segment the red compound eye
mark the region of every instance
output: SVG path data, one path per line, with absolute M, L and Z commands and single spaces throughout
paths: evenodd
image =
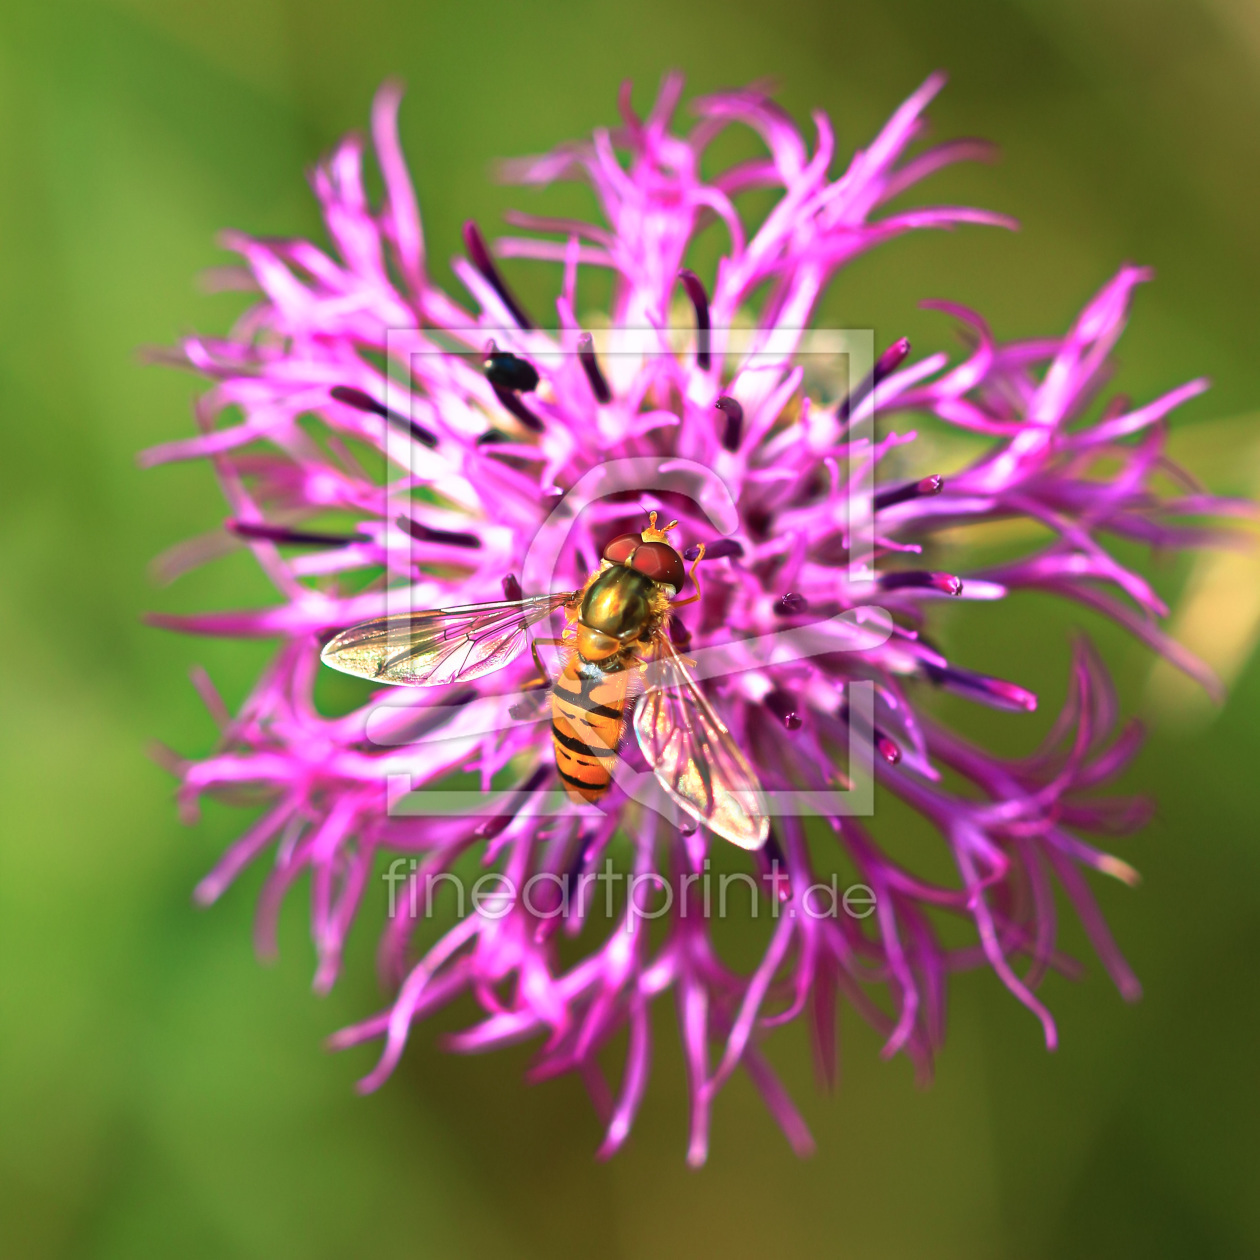
M 643 545 L 640 535 L 635 533 L 629 533 L 614 538 L 605 548 L 603 552 L 603 559 L 615 564 L 626 564 L 634 551 Z
M 682 588 L 685 578 L 685 570 L 682 558 L 669 544 L 660 542 L 640 543 L 634 552 L 630 563 L 632 568 L 655 582 L 670 585 L 677 591 Z

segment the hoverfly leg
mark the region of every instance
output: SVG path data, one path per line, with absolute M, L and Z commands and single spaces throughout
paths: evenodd
M 542 709 L 544 701 L 552 686 L 552 680 L 538 651 L 538 644 L 557 644 L 559 640 L 543 638 L 530 640 L 531 653 L 538 676 L 522 684 L 522 691 L 529 694 L 509 708 L 509 715 L 516 720 L 524 720 L 535 717 Z
M 702 542 L 698 547 L 698 553 L 689 572 L 689 577 L 696 589 L 693 595 L 684 600 L 675 601 L 669 606 L 673 608 L 682 607 L 699 601 L 702 597 L 702 592 L 696 573 L 696 569 L 705 556 L 705 546 Z
M 530 640 L 530 649 L 537 673 L 536 677 L 523 684 L 523 690 L 534 690 L 552 687 L 552 680 L 538 650 L 539 645 L 559 646 L 564 644 L 564 640 L 550 637 L 537 637 Z

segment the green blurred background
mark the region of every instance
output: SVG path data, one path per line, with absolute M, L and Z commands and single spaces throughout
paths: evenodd
M 1121 383 L 1140 398 L 1205 372 L 1217 386 L 1177 418 L 1177 451 L 1217 489 L 1253 493 L 1260 482 L 1260 358 L 1255 352 L 1260 270 L 1260 8 L 1249 0 L 804 3 L 532 3 L 505 9 L 385 0 L 343 4 L 273 0 L 7 0 L 0 12 L 0 642 L 0 1255 L 9 1256 L 512 1256 L 1201 1257 L 1260 1255 L 1256 793 L 1260 676 L 1244 668 L 1225 712 L 1209 715 L 1150 683 L 1150 656 L 1113 633 L 1101 633 L 1131 708 L 1157 709 L 1156 730 L 1132 780 L 1161 801 L 1154 825 L 1121 849 L 1146 875 L 1142 888 L 1101 887 L 1102 903 L 1147 992 L 1129 1007 L 1094 965 L 1084 984 L 1048 983 L 1063 1048 L 1047 1055 L 1034 1020 L 985 972 L 955 983 L 950 1038 L 931 1089 L 916 1090 L 905 1062 L 882 1063 L 874 1035 L 845 1017 L 843 1084 L 833 1098 L 814 1090 L 803 1034 L 785 1033 L 771 1046 L 818 1139 L 817 1157 L 798 1163 L 742 1080 L 719 1103 L 709 1167 L 685 1170 L 685 1087 L 671 1011 L 664 1011 L 651 1090 L 628 1150 L 607 1166 L 594 1162 L 598 1127 L 577 1084 L 523 1085 L 526 1051 L 475 1060 L 444 1056 L 422 1029 L 390 1085 L 367 1100 L 351 1092 L 374 1052 L 327 1056 L 321 1039 L 378 1007 L 371 922 L 359 925 L 343 984 L 317 1000 L 299 893 L 285 918 L 280 964 L 264 969 L 250 952 L 256 870 L 209 913 L 193 909 L 189 892 L 242 822 L 225 809 L 190 831 L 177 824 L 168 779 L 143 753 L 151 737 L 200 753 L 213 735 L 185 674 L 198 661 L 239 701 L 267 647 L 179 639 L 140 627 L 139 612 L 261 601 L 267 592 L 242 558 L 158 590 L 145 573 L 153 554 L 220 521 L 224 510 L 206 467 L 137 471 L 135 449 L 188 433 L 192 379 L 137 363 L 136 347 L 226 327 L 240 299 L 197 290 L 220 227 L 289 234 L 319 231 L 302 173 L 343 131 L 365 126 L 371 93 L 387 74 L 407 79 L 402 132 L 418 181 L 432 258 L 449 259 L 468 215 L 492 230 L 514 196 L 487 178 L 491 158 L 538 150 L 612 120 L 618 80 L 632 76 L 644 104 L 666 66 L 683 67 L 693 92 L 772 75 L 792 112 L 828 109 L 847 153 L 933 68 L 949 69 L 952 84 L 932 110 L 937 135 L 984 134 L 1003 146 L 1003 163 L 940 176 L 926 195 L 1004 209 L 1024 222 L 1018 236 L 980 228 L 904 241 L 862 261 L 832 289 L 824 316 L 930 347 L 950 344 L 942 320 L 915 309 L 929 295 L 976 304 L 1003 336 L 1056 333 L 1123 259 L 1156 266 L 1121 349 Z M 1061 698 L 1073 612 L 1031 599 L 957 613 L 945 633 L 961 659 Z M 1245 560 L 1207 574 L 1235 613 L 1233 660 L 1247 640 L 1258 570 Z M 1044 720 L 958 711 L 976 732 L 1026 747 Z M 511 264 L 513 280 L 540 311 L 555 273 Z M 1183 589 L 1190 563 L 1158 559 L 1151 567 L 1170 595 Z

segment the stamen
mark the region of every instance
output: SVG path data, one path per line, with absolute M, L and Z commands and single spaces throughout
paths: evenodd
M 421 710 L 415 720 L 393 731 L 390 737 L 395 746 L 401 746 L 419 741 L 426 735 L 437 729 L 450 719 L 450 709 L 462 707 L 479 698 L 479 692 L 474 688 L 468 687 L 447 698 L 443 698 L 436 712 Z M 370 740 L 364 740 L 362 746 L 365 750 L 370 750 L 374 747 Z
M 776 689 L 767 694 L 764 700 L 765 705 L 787 730 L 797 730 L 802 726 L 803 722 L 796 699 L 786 692 L 780 689 Z
M 762 878 L 770 884 L 780 903 L 787 903 L 793 896 L 786 858 L 773 826 L 770 826 L 765 844 L 755 853 Z
M 595 837 L 585 832 L 580 832 L 567 870 L 571 880 L 577 880 L 585 869 L 592 854 L 593 841 Z
M 399 515 L 396 519 L 397 526 L 417 541 L 474 549 L 479 549 L 482 545 L 480 539 L 473 533 L 441 530 L 429 527 L 408 517 Z
M 958 576 L 942 572 L 914 571 L 903 571 L 881 575 L 878 583 L 881 589 L 887 591 L 908 588 L 921 588 L 934 589 L 952 596 L 960 595 L 963 589 L 963 581 Z
M 1125 861 L 1108 854 L 1103 854 L 1098 861 L 1098 869 L 1103 872 L 1126 883 L 1131 887 L 1137 887 L 1141 882 L 1141 874 Z
M 1127 413 L 1132 408 L 1132 400 L 1127 394 L 1117 394 L 1108 400 L 1104 407 L 1099 419 L 1100 424 L 1109 422 Z
M 532 330 L 534 325 L 507 286 L 488 252 L 483 238 L 475 222 L 468 220 L 462 229 L 465 244 L 471 263 L 495 291 L 519 327 L 524 330 Z
M 741 405 L 734 397 L 722 396 L 715 402 L 715 407 L 725 414 L 725 423 L 721 440 L 722 446 L 727 450 L 733 452 L 738 449 L 742 436 L 744 413 Z
M 876 493 L 873 499 L 874 510 L 878 511 L 916 498 L 934 496 L 942 491 L 945 479 L 938 475 L 931 475 L 919 481 L 906 484 Z
M 734 539 L 720 539 L 710 544 L 705 544 L 705 559 L 718 559 L 726 557 L 738 558 L 744 556 L 744 549 L 741 543 Z M 698 558 L 700 554 L 700 543 L 687 548 L 682 554 L 685 560 L 692 561 Z
M 899 745 L 876 727 L 868 729 L 868 733 L 872 735 L 875 748 L 888 764 L 895 765 L 900 762 L 902 755 Z M 852 727 L 852 720 L 848 703 L 841 704 L 840 714 L 844 721 Z
M 679 278 L 682 282 L 695 311 L 697 334 L 697 366 L 703 371 L 709 371 L 711 364 L 711 322 L 708 296 L 700 279 L 689 268 L 679 272 Z
M 789 592 L 780 598 L 774 606 L 774 613 L 779 616 L 790 616 L 799 615 L 807 611 L 809 606 L 807 599 L 799 593 Z
M 295 530 L 280 526 L 230 519 L 225 522 L 225 528 L 237 536 L 248 540 L 267 541 L 280 544 L 308 546 L 341 547 L 367 540 L 361 536 L 347 536 Z
M 1034 712 L 1038 706 L 1036 695 L 1015 684 L 955 667 L 941 667 L 922 660 L 921 667 L 929 680 L 946 688 L 1005 709 L 1028 712 Z
M 837 410 L 837 418 L 842 421 L 847 420 L 850 416 L 870 394 L 877 385 L 895 370 L 908 355 L 911 347 L 908 339 L 903 337 L 894 343 L 880 355 L 870 375 L 854 389 L 849 394 L 840 404 Z
M 533 935 L 535 943 L 540 944 L 555 934 L 565 919 L 566 894 L 563 890 L 568 888 L 570 884 L 581 879 L 590 858 L 594 840 L 580 831 L 560 887 L 552 884 L 549 904 L 539 908 L 539 912 L 544 915 L 535 925 Z
M 692 638 L 690 631 L 676 614 L 671 614 L 668 625 L 669 636 L 672 643 L 676 646 L 684 649 L 690 645 Z
M 334 400 L 361 411 L 377 415 L 383 418 L 392 426 L 406 433 L 418 442 L 432 449 L 439 443 L 436 435 L 413 420 L 390 411 L 384 404 L 378 402 L 365 392 L 351 386 L 335 386 L 330 391 L 330 395 Z
M 544 428 L 542 420 L 526 407 L 516 392 L 502 387 L 491 381 L 492 387 L 501 405 L 526 427 L 535 432 L 542 432 Z
M 518 578 L 513 574 L 508 574 L 502 578 L 502 586 L 505 599 L 510 602 L 519 602 L 522 598 L 522 591 Z
M 593 338 L 590 333 L 583 332 L 578 339 L 578 356 L 596 400 L 604 406 L 612 400 L 612 391 L 600 367 L 594 348 Z
M 545 764 L 536 769 L 532 775 L 523 783 L 510 801 L 511 812 L 506 812 L 489 818 L 474 830 L 474 837 L 481 839 L 491 839 L 499 835 L 516 817 L 516 811 L 524 802 L 525 798 L 539 787 L 544 780 L 551 772 L 553 766 Z

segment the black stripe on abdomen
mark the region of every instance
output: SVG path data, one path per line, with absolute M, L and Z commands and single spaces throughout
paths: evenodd
M 553 719 L 552 726 L 553 738 L 564 747 L 575 754 L 588 756 L 596 758 L 610 758 L 616 756 L 616 750 L 609 748 L 597 748 L 581 740 L 563 733 Z
M 587 696 L 564 687 L 557 681 L 553 688 L 555 694 L 574 707 L 595 715 L 620 721 L 624 715 L 623 711 L 595 702 Z
M 607 777 L 597 780 L 587 781 L 568 774 L 557 765 L 556 770 L 559 777 L 566 783 L 574 787 L 593 794 L 601 794 L 608 789 L 611 780 Z

